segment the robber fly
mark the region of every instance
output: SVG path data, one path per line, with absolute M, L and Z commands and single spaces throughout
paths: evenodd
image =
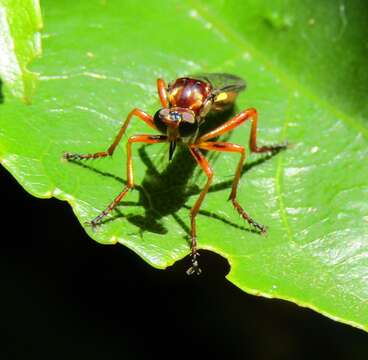
M 209 118 L 208 113 L 216 111 L 223 111 L 233 105 L 238 94 L 245 89 L 245 82 L 240 78 L 234 75 L 219 73 L 212 73 L 178 78 L 167 86 L 162 78 L 157 80 L 157 86 L 158 94 L 162 107 L 152 116 L 141 110 L 136 108 L 131 111 L 122 125 L 114 141 L 106 151 L 88 154 L 64 153 L 63 157 L 68 160 L 76 160 L 93 159 L 111 156 L 122 138 L 131 120 L 135 116 L 146 123 L 150 127 L 162 133 L 157 135 L 134 135 L 129 138 L 127 144 L 127 184 L 109 205 L 97 216 L 90 223 L 94 229 L 119 203 L 133 186 L 132 143 L 156 144 L 165 142 L 169 143 L 169 160 L 173 157 L 177 142 L 184 143 L 198 164 L 207 176 L 207 181 L 194 205 L 190 211 L 191 227 L 191 258 L 192 266 L 188 269 L 187 274 L 200 274 L 201 270 L 198 263 L 197 239 L 196 230 L 196 217 L 211 184 L 213 176 L 212 168 L 200 150 L 238 153 L 240 157 L 235 174 L 229 199 L 237 211 L 247 222 L 261 233 L 265 233 L 267 228 L 251 218 L 238 202 L 236 197 L 238 185 L 246 155 L 244 147 L 233 143 L 217 141 L 210 141 L 238 127 L 246 121 L 251 119 L 251 129 L 249 142 L 250 150 L 255 153 L 274 152 L 285 148 L 287 144 L 279 144 L 267 146 L 257 146 L 257 129 L 258 115 L 256 109 L 252 108 L 246 109 L 213 130 L 201 135 L 199 131 L 203 123 Z

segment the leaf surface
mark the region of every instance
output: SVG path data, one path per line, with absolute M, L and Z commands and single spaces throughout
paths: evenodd
M 41 46 L 40 31 L 42 27 L 42 20 L 38 0 L 0 0 L 0 77 L 8 90 L 13 96 L 20 98 L 25 102 L 29 103 L 36 86 L 37 74 L 28 70 L 27 67 L 30 61 L 41 54 Z
M 271 157 L 249 154 L 239 187 L 239 201 L 254 218 L 269 228 L 268 236 L 263 237 L 253 232 L 238 216 L 227 200 L 238 159 L 234 154 L 206 154 L 215 172 L 214 183 L 203 205 L 197 221 L 199 247 L 217 252 L 229 260 L 231 267 L 228 279 L 247 292 L 290 300 L 312 308 L 330 317 L 368 330 L 368 265 L 367 110 L 367 74 L 364 70 L 367 53 L 366 35 L 361 2 L 350 3 L 321 2 L 275 1 L 270 9 L 266 1 L 213 1 L 210 6 L 200 2 L 166 2 L 146 1 L 142 7 L 131 1 L 50 1 L 43 1 L 45 19 L 44 57 L 33 66 L 41 75 L 41 83 L 32 106 L 24 107 L 9 97 L 1 107 L 0 130 L 0 161 L 29 192 L 39 197 L 53 196 L 69 202 L 82 224 L 96 216 L 121 190 L 125 183 L 126 152 L 124 144 L 129 135 L 154 132 L 141 122 L 134 120 L 113 158 L 78 164 L 61 161 L 63 151 L 87 153 L 105 150 L 113 140 L 124 118 L 132 108 L 138 107 L 153 114 L 159 107 L 155 83 L 157 77 L 170 81 L 178 76 L 200 72 L 230 72 L 245 78 L 249 88 L 237 98 L 238 110 L 255 106 L 259 112 L 259 140 L 261 144 L 281 142 L 287 138 L 294 147 Z M 92 238 L 103 244 L 120 243 L 126 245 L 155 267 L 163 268 L 188 254 L 189 212 L 206 180 L 184 148 L 169 164 L 167 145 L 135 147 L 133 155 L 136 189 L 128 195 L 110 219 L 95 233 L 85 227 Z M 248 142 L 249 125 L 244 125 L 225 139 L 244 145 Z

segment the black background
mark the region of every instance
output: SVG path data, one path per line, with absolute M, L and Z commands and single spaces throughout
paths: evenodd
M 97 244 L 86 235 L 67 204 L 54 199 L 46 200 L 37 199 L 26 193 L 4 168 L 0 167 L 0 182 L 2 209 L 1 221 L 0 304 L 1 314 L 1 334 L 0 359 L 66 358 L 107 359 L 114 358 L 133 359 L 174 358 L 287 359 L 317 359 L 321 358 L 348 359 L 366 359 L 368 354 L 368 336 L 363 331 L 335 322 L 309 310 L 284 301 L 266 299 L 245 294 L 223 278 L 229 269 L 226 261 L 214 253 L 202 252 L 201 261 L 205 272 L 199 277 L 185 275 L 188 258 L 165 271 L 153 269 L 131 251 L 121 245 L 105 246 Z

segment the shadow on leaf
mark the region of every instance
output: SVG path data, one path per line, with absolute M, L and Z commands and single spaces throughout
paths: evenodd
M 133 188 L 139 192 L 139 198 L 138 202 L 122 201 L 114 211 L 115 215 L 103 221 L 103 224 L 113 221 L 119 218 L 123 218 L 138 227 L 141 235 L 146 231 L 164 235 L 169 231 L 162 223 L 162 217 L 171 216 L 184 231 L 190 236 L 190 228 L 178 213 L 182 208 L 191 209 L 187 203 L 190 197 L 199 195 L 202 189 L 196 183 L 205 175 L 199 170 L 199 177 L 194 177 L 194 172 L 197 167 L 196 161 L 191 155 L 185 145 L 178 147 L 177 152 L 172 161 L 169 162 L 161 173 L 154 164 L 146 151 L 147 144 L 138 149 L 139 157 L 147 169 L 142 183 Z M 254 229 L 234 223 L 212 211 L 201 209 L 198 214 L 221 221 L 225 224 L 245 231 L 257 233 Z M 207 132 L 220 125 L 234 113 L 232 109 L 225 113 L 216 114 L 208 119 L 202 131 Z M 104 176 L 112 178 L 122 184 L 122 186 L 126 185 L 126 180 L 110 173 L 101 171 L 88 164 L 77 161 L 69 161 Z M 276 151 L 245 165 L 242 171 L 242 176 L 251 169 L 269 160 L 280 151 Z M 210 186 L 209 193 L 230 189 L 233 180 L 225 181 Z M 145 214 L 127 213 L 127 207 L 143 207 Z M 218 153 L 210 152 L 208 158 L 213 165 L 216 161 Z M 227 140 L 226 136 L 222 136 L 222 140 Z M 207 204 L 204 199 L 203 207 Z M 124 214 L 120 211 L 124 207 Z

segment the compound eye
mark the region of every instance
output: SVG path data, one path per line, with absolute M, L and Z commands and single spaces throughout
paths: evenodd
M 170 110 L 166 108 L 164 108 L 160 110 L 159 113 L 159 117 L 162 118 L 167 118 L 170 114 Z
M 156 112 L 154 116 L 154 123 L 157 128 L 161 133 L 165 134 L 167 129 L 167 125 L 164 122 L 165 117 L 166 119 L 166 115 L 164 114 L 169 114 L 167 113 L 168 109 L 161 109 Z
M 194 124 L 195 123 L 195 119 L 193 114 L 189 112 L 186 112 L 182 114 L 182 120 L 188 123 Z

